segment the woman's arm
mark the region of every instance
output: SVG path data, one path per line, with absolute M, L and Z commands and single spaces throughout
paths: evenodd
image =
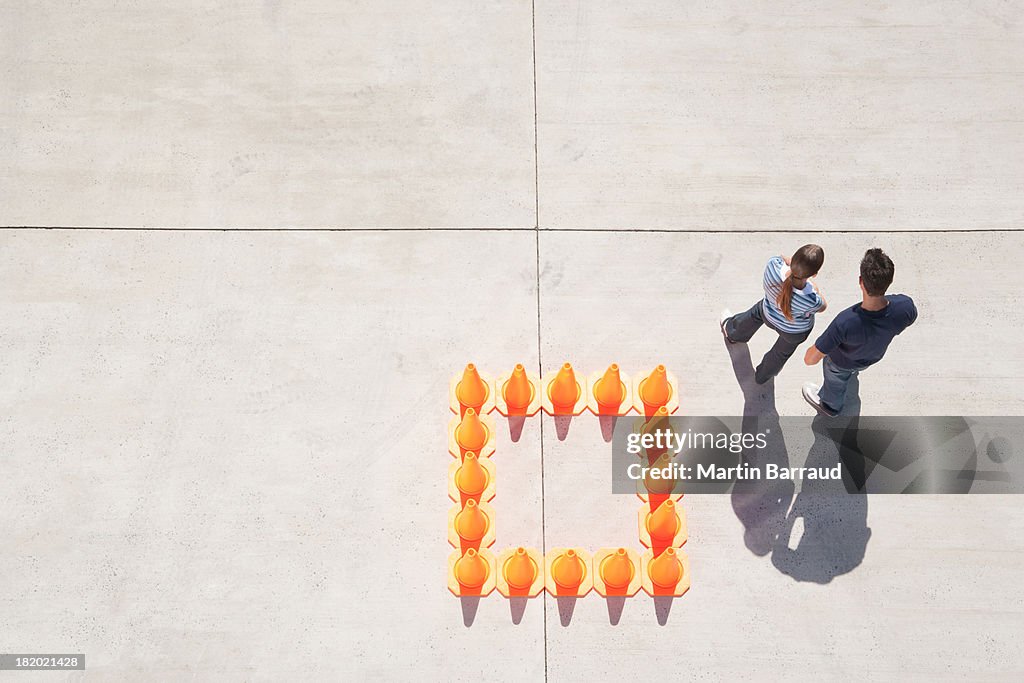
M 821 300 L 822 304 L 820 308 L 817 312 L 819 313 L 823 312 L 827 309 L 828 303 L 821 290 L 814 279 L 811 279 L 812 286 L 814 287 L 815 291 Z

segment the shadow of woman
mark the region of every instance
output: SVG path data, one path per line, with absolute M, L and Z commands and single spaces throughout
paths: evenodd
M 762 470 L 770 463 L 787 468 L 790 460 L 775 404 L 774 379 L 760 386 L 754 380 L 754 370 L 746 344 L 732 344 L 729 349 L 735 375 L 744 395 L 744 407 L 742 427 L 744 433 L 765 433 L 767 445 L 760 449 L 747 449 L 741 454 L 742 464 Z M 768 555 L 785 524 L 787 512 L 793 500 L 794 488 L 791 480 L 738 480 L 731 490 L 731 501 L 734 512 L 744 527 L 744 542 L 749 550 L 759 556 Z
M 858 566 L 863 560 L 871 532 L 867 525 L 867 497 L 861 493 L 846 493 L 858 489 L 848 478 L 844 481 L 805 480 L 799 493 L 795 495 L 795 484 L 789 479 L 738 481 L 732 490 L 732 507 L 744 527 L 744 541 L 749 550 L 760 557 L 771 553 L 773 567 L 797 580 L 824 584 Z M 754 371 L 746 343 L 728 345 L 735 376 L 744 396 L 743 429 L 745 433 L 766 433 L 766 447 L 744 451 L 742 457 L 746 463 L 763 471 L 768 463 L 788 468 L 790 459 L 775 404 L 774 379 L 760 386 L 754 380 Z M 837 418 L 816 417 L 812 424 L 814 439 L 804 467 L 832 468 L 851 452 L 840 453 L 840 445 L 855 435 L 861 407 L 858 382 L 855 376 L 850 383 L 843 413 Z M 863 464 L 844 461 L 844 472 L 863 471 Z M 802 526 L 802 531 L 796 529 L 798 521 Z M 841 435 L 837 443 L 837 429 Z

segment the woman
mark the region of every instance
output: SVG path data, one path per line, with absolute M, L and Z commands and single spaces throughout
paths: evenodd
M 799 248 L 791 258 L 776 255 L 767 262 L 763 277 L 764 298 L 745 312 L 732 316 L 728 310 L 723 312 L 720 325 L 727 343 L 747 342 L 764 323 L 779 334 L 779 338 L 755 370 L 755 382 L 763 384 L 778 374 L 799 345 L 809 336 L 814 324 L 814 315 L 825 310 L 827 303 L 814 283 L 809 280 L 819 272 L 824 260 L 824 251 L 819 245 L 809 244 Z

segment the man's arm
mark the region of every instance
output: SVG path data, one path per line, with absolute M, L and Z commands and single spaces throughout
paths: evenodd
M 839 320 L 841 319 L 838 317 L 829 324 L 825 331 L 806 352 L 804 360 L 805 364 L 810 365 L 814 365 L 818 363 L 828 354 L 837 348 L 841 342 L 844 335 Z
M 815 365 L 821 361 L 825 356 L 822 352 L 818 350 L 816 346 L 813 345 L 807 349 L 804 359 L 805 365 Z

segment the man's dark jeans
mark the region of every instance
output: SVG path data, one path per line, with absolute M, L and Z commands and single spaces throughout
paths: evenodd
M 733 316 L 727 320 L 725 327 L 726 335 L 734 342 L 748 342 L 763 324 L 779 334 L 779 338 L 755 370 L 755 381 L 759 384 L 763 384 L 777 375 L 801 343 L 807 339 L 812 330 L 796 333 L 779 331 L 764 319 L 762 308 L 763 301 L 759 301 L 746 311 Z

